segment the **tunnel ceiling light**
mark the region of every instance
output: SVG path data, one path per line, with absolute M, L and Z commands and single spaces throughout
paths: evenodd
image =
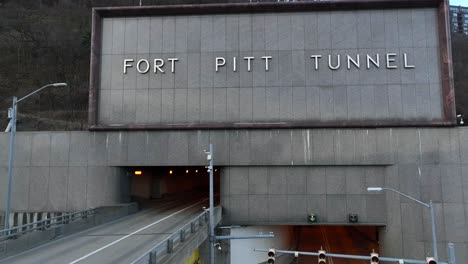
M 219 171 L 217 170 L 219 169 L 215 169 L 215 172 Z
M 134 170 L 134 175 L 142 175 L 142 171 L 138 170 L 136 170 L 135 172 Z
M 196 173 L 198 173 L 198 170 L 195 170 Z
M 173 174 L 173 171 L 171 170 L 170 169 L 169 174 Z
M 189 172 L 188 168 L 186 171 L 187 175 Z

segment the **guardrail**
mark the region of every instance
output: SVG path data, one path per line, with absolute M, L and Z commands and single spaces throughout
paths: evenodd
M 176 243 L 180 242 L 184 242 L 189 236 L 194 234 L 200 230 L 204 224 L 208 225 L 209 217 L 209 211 L 207 210 L 202 213 L 198 215 L 186 224 L 177 230 L 173 233 L 141 256 L 139 258 L 132 262 L 132 264 L 140 264 L 145 263 L 154 264 L 158 263 L 163 257 L 174 252 L 174 247 Z M 222 210 L 219 208 L 215 208 L 215 214 L 218 210 Z
M 69 224 L 67 223 L 80 219 L 78 220 L 84 219 L 91 215 L 95 213 L 95 209 L 90 209 L 71 213 L 64 214 L 59 216 L 49 218 L 18 226 L 12 227 L 8 229 L 0 230 L 0 240 L 16 238 L 20 235 L 31 232 L 37 230 L 44 230 L 58 227 L 64 224 Z

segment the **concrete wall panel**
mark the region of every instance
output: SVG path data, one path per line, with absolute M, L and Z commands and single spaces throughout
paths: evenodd
M 70 134 L 64 132 L 62 133 L 52 133 L 51 136 L 51 144 L 50 165 L 53 166 L 66 166 L 69 164 L 70 146 Z
M 346 195 L 340 194 L 338 195 L 327 195 L 326 199 L 327 205 L 327 221 L 333 223 L 342 223 L 347 221 L 346 206 Z
M 29 167 L 18 167 L 13 170 L 12 188 L 11 193 L 11 208 L 15 208 L 15 210 L 27 210 L 35 205 L 31 201 L 31 197 L 33 191 L 35 194 L 44 195 L 44 187 L 46 192 L 47 189 L 43 182 L 41 182 L 41 179 L 31 177 L 31 170 L 34 170 L 33 175 L 38 175 L 35 170 Z M 32 191 L 30 186 L 36 186 L 32 184 L 38 184 L 37 189 L 34 187 Z M 43 202 L 47 203 L 46 197 L 42 196 Z M 5 191 L 7 191 L 6 184 L 5 186 Z M 6 172 L 4 175 L 6 176 Z M 41 177 L 40 175 L 37 177 Z M 47 185 L 46 181 L 45 185 Z M 7 170 L 4 171 L 7 172 Z M 7 183 L 7 181 L 4 182 Z
M 107 165 L 116 165 L 127 162 L 128 152 L 127 154 L 128 146 L 128 134 L 121 132 L 116 132 L 114 133 L 108 133 L 107 136 L 107 154 L 106 152 L 107 158 Z
M 50 167 L 31 167 L 29 173 L 30 173 L 29 182 L 29 200 L 28 209 L 34 211 L 40 212 L 49 210 L 48 209 L 49 186 L 50 176 Z M 23 195 L 24 195 L 24 192 L 19 192 Z M 19 188 L 14 188 L 17 190 Z
M 450 204 L 443 204 L 444 210 L 444 215 L 445 233 L 447 241 L 460 242 L 466 242 L 467 237 L 466 236 L 466 232 L 462 232 L 459 230 L 466 230 L 466 222 L 463 205 L 461 204 L 452 203 Z
M 50 155 L 51 149 L 50 138 L 50 134 L 48 133 L 34 133 L 32 136 L 32 146 L 31 165 L 34 166 L 49 166 L 50 162 Z
M 73 211 L 83 210 L 83 209 L 87 208 L 86 200 L 87 194 L 87 178 L 88 180 L 87 173 L 88 175 L 87 167 L 69 167 L 69 172 L 68 170 L 69 175 L 67 197 L 67 206 L 68 210 Z
M 5 201 L 6 201 L 7 195 L 8 178 L 7 177 L 8 169 L 9 168 L 1 166 L 3 167 L 0 167 L 0 176 L 1 174 L 0 181 L 0 200 Z M 0 207 L 1 208 L 5 209 L 4 208 L 4 207 Z
M 69 178 L 68 167 L 51 167 L 50 170 L 49 182 L 48 193 L 48 206 L 51 211 L 64 212 L 68 210 L 67 205 L 68 184 Z
M 249 189 L 249 193 L 254 194 L 260 195 L 261 194 L 268 194 L 268 181 L 267 168 L 250 168 L 248 172 L 249 177 L 248 180 Z
M 89 134 L 84 132 L 82 133 L 71 133 L 70 138 L 70 158 L 69 165 L 72 166 L 86 166 L 88 163 L 88 158 Z
M 14 161 L 14 166 L 30 166 L 31 164 L 32 137 L 33 133 L 25 133 L 23 134 L 17 134 L 15 138 L 14 147 L 16 152 Z
M 271 195 L 286 194 L 288 189 L 288 184 L 286 174 L 286 168 L 269 168 L 268 171 L 268 193 Z
M 106 199 L 105 194 L 106 196 L 106 173 L 109 173 L 110 168 L 106 167 L 88 167 L 87 180 L 87 184 L 86 188 L 87 192 L 87 207 L 90 208 L 106 205 L 105 203 Z
M 231 221 L 235 222 L 244 221 L 249 218 L 249 201 L 248 196 L 242 195 L 231 195 L 230 202 L 230 217 Z
M 460 203 L 464 200 L 463 197 L 463 187 L 462 183 L 461 170 L 458 165 L 441 165 L 441 171 L 442 199 L 444 202 L 453 203 Z
M 442 200 L 441 170 L 440 166 L 436 165 L 430 165 L 426 166 L 421 166 L 421 190 L 422 200 L 426 201 L 431 200 L 434 202 L 441 202 Z
M 268 216 L 269 208 L 268 199 L 268 195 L 249 195 L 248 197 L 249 213 L 249 218 L 248 216 L 249 221 L 269 222 L 268 221 Z
M 146 160 L 145 158 L 145 154 L 147 151 L 147 133 L 145 132 L 136 132 L 138 133 L 133 133 L 128 135 L 128 150 L 127 155 L 128 159 L 128 163 L 134 165 L 144 165 Z
M 88 160 L 87 163 L 89 165 L 93 165 L 97 166 L 100 165 L 106 165 L 106 161 L 107 155 L 106 156 L 107 144 L 107 136 L 106 134 L 98 133 L 91 133 L 89 137 L 89 145 L 87 145 L 88 151 L 87 156 Z
M 286 172 L 287 189 L 287 193 L 292 194 L 302 195 L 307 193 L 307 179 L 308 173 L 307 168 L 303 167 L 293 169 L 289 167 Z
M 298 194 L 299 195 L 288 195 L 287 202 L 287 221 L 290 222 L 304 222 L 307 217 L 307 196 Z

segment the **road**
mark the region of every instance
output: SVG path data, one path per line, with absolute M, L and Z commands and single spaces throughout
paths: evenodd
M 110 223 L 63 238 L 0 261 L 1 264 L 8 263 L 19 263 L 23 264 L 32 263 L 84 263 L 127 263 L 131 262 L 146 252 L 159 242 L 163 240 L 194 217 L 202 212 L 202 206 L 208 206 L 208 200 L 204 198 L 192 199 L 194 198 L 180 198 L 161 202 L 155 202 L 152 207 Z
M 317 252 L 321 247 L 326 251 L 331 253 L 369 256 L 371 251 L 379 252 L 378 240 L 376 236 L 376 231 L 375 227 L 354 226 L 304 226 L 300 228 L 299 244 L 298 251 Z M 334 258 L 328 258 L 327 263 L 334 264 L 362 264 L 369 263 L 369 261 Z M 317 257 L 307 256 L 300 256 L 298 263 L 317 263 Z

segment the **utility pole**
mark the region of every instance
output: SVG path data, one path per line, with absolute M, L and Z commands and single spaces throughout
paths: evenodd
M 240 236 L 216 236 L 214 231 L 215 227 L 214 218 L 214 179 L 213 175 L 214 171 L 213 150 L 213 146 L 210 142 L 209 151 L 204 151 L 207 156 L 207 160 L 209 160 L 209 165 L 207 167 L 209 174 L 209 218 L 209 230 L 210 252 L 210 264 L 215 264 L 215 246 L 216 240 L 246 239 L 274 238 L 274 234 L 270 232 L 269 234 L 263 234 Z M 231 228 L 238 228 L 241 226 L 232 226 Z
M 14 144 L 16 128 L 17 116 L 17 104 L 27 98 L 47 88 L 52 87 L 64 87 L 68 85 L 65 83 L 52 83 L 54 84 L 49 84 L 42 87 L 38 89 L 19 99 L 15 95 L 13 98 L 12 106 L 9 110 L 9 115 L 10 121 L 6 131 L 4 132 L 10 131 L 9 157 L 8 164 L 8 177 L 7 192 L 6 207 L 4 219 L 4 227 L 6 235 L 10 234 L 9 233 L 10 224 L 9 217 L 11 209 L 11 198 L 13 174 L 14 150 Z
M 9 112 L 10 112 L 10 121 L 9 125 L 10 131 L 9 157 L 8 164 L 8 173 L 7 196 L 7 200 L 5 213 L 4 220 L 4 228 L 6 231 L 6 235 L 10 235 L 8 230 L 10 227 L 9 217 L 11 208 L 10 209 L 11 203 L 11 197 L 12 175 L 13 171 L 14 149 L 14 142 L 16 129 L 17 107 L 17 97 L 14 95 L 13 100 L 12 107 Z
M 449 260 L 449 264 L 456 264 L 457 262 L 456 260 L 455 247 L 453 243 L 448 243 L 448 252 Z
M 209 160 L 208 173 L 209 171 L 209 230 L 210 252 L 210 263 L 213 264 L 215 263 L 215 251 L 214 244 L 215 246 L 214 224 L 214 186 L 213 173 L 214 169 L 213 154 L 213 146 L 210 142 L 210 145 L 209 152 L 204 151 L 207 156 L 207 160 Z
M 367 190 L 369 192 L 373 192 L 390 191 L 398 194 L 416 202 L 424 206 L 429 209 L 430 209 L 431 223 L 432 236 L 433 244 L 433 252 L 435 260 L 438 261 L 437 236 L 436 238 L 436 234 L 435 215 L 433 203 L 430 199 L 429 203 L 425 203 L 417 199 L 392 188 L 380 187 L 368 187 Z

